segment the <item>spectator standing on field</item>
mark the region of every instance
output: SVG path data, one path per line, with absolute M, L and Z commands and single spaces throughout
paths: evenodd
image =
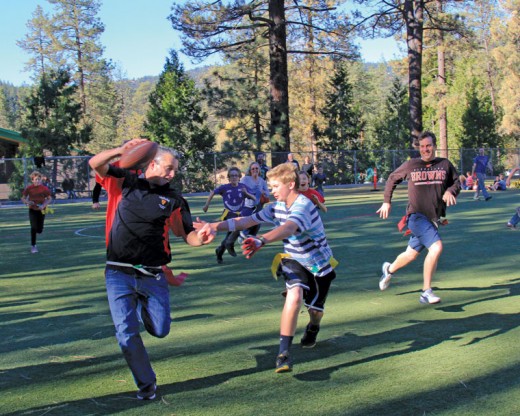
M 479 148 L 479 155 L 474 158 L 472 170 L 472 176 L 476 173 L 478 187 L 473 199 L 479 199 L 480 193 L 481 191 L 486 201 L 488 201 L 492 198 L 487 191 L 485 185 L 486 169 L 489 162 L 489 156 L 485 155 L 485 151 L 484 148 Z
M 33 171 L 30 176 L 32 184 L 26 187 L 22 192 L 22 196 L 21 200 L 29 209 L 29 217 L 31 229 L 31 253 L 34 254 L 39 252 L 36 244 L 37 234 L 41 234 L 43 232 L 45 217 L 43 212 L 52 199 L 50 189 L 42 184 L 42 176 L 38 171 Z
M 116 331 L 116 337 L 138 388 L 137 398 L 141 400 L 152 400 L 156 398 L 157 378 L 140 334 L 140 321 L 152 336 L 162 338 L 168 335 L 171 323 L 168 285 L 162 267 L 171 260 L 169 241 L 164 239 L 164 226 L 178 209 L 182 218 L 183 234 L 185 242 L 192 246 L 200 246 L 212 242 L 214 235 L 198 233 L 194 230 L 188 203 L 169 186 L 178 168 L 178 160 L 172 149 L 159 147 L 155 156 L 145 170 L 142 178 L 135 173 L 109 164 L 113 159 L 121 156 L 125 151 L 144 140 L 134 139 L 116 148 L 103 151 L 90 159 L 89 164 L 102 179 L 108 176 L 124 179 L 121 186 L 122 198 L 118 205 L 109 236 L 105 276 L 108 299 L 112 318 Z
M 408 180 L 408 196 L 409 200 L 405 218 L 401 221 L 406 221 L 411 234 L 406 251 L 398 255 L 392 263 L 386 262 L 382 265 L 382 274 L 379 284 L 381 290 L 387 289 L 394 274 L 417 258 L 425 247 L 428 251 L 423 264 L 423 286 L 419 301 L 424 304 L 435 304 L 441 301 L 440 297 L 436 296 L 432 290 L 431 285 L 443 247 L 438 228 L 446 214 L 446 206 L 456 205 L 456 198 L 460 191 L 460 184 L 457 171 L 448 159 L 436 157 L 436 136 L 430 132 L 423 132 L 419 137 L 419 144 L 420 158 L 413 158 L 403 164 L 390 175 L 386 183 L 384 195 L 384 202 L 377 212 L 385 220 L 390 214 L 392 196 L 396 186 L 404 180 Z
M 288 153 L 286 163 L 291 163 L 295 166 L 298 171 L 300 170 L 300 166 L 299 163 L 294 157 L 292 153 Z
M 516 229 L 517 225 L 520 221 L 520 206 L 518 206 L 515 211 L 515 213 L 511 218 L 506 225 L 508 228 L 512 229 Z M 512 178 L 517 171 L 520 171 L 520 165 L 519 167 L 513 168 L 509 174 L 506 180 L 506 186 L 510 188 Z
M 324 196 L 324 190 L 323 185 L 326 181 L 326 176 L 323 171 L 323 166 L 319 165 L 318 164 L 317 173 L 313 174 L 312 177 L 312 182 L 316 188 L 317 191 L 323 196 Z
M 304 160 L 304 163 L 301 170 L 306 172 L 309 176 L 311 179 L 314 172 L 314 165 L 311 161 L 309 156 L 306 156 Z
M 266 181 L 267 177 L 266 175 L 270 168 L 266 165 L 265 158 L 265 154 L 261 153 L 257 155 L 257 161 L 260 167 L 259 176 Z

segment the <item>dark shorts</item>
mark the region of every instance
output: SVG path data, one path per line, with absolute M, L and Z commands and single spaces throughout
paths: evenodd
M 414 213 L 408 217 L 408 227 L 412 234 L 409 241 L 408 245 L 413 249 L 420 253 L 425 248 L 429 248 L 436 242 L 441 240 L 440 236 L 438 232 L 438 227 L 429 219 L 424 214 Z
M 334 270 L 326 275 L 317 277 L 315 276 L 294 259 L 283 258 L 278 270 L 277 275 L 283 277 L 288 290 L 300 286 L 303 290 L 304 303 L 307 308 L 323 311 L 325 303 L 331 283 L 335 279 L 336 275 Z

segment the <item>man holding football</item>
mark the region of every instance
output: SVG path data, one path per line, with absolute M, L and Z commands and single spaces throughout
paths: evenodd
M 447 206 L 456 205 L 456 197 L 460 191 L 460 185 L 459 176 L 455 168 L 448 159 L 436 157 L 436 136 L 430 132 L 423 132 L 419 137 L 419 144 L 420 158 L 413 158 L 404 163 L 390 175 L 385 185 L 384 202 L 377 212 L 384 219 L 388 218 L 391 210 L 391 199 L 396 186 L 404 180 L 408 180 L 408 196 L 409 200 L 404 220 L 411 234 L 407 249 L 396 257 L 393 263 L 385 262 L 382 266 L 382 274 L 379 284 L 380 290 L 387 290 L 391 279 L 396 272 L 416 259 L 424 248 L 428 250 L 423 267 L 423 286 L 419 301 L 424 304 L 433 304 L 438 303 L 442 300 L 432 292 L 431 282 L 443 249 L 441 238 L 438 232 L 439 225 L 443 223 Z
M 169 184 L 178 168 L 178 161 L 174 152 L 170 148 L 159 147 L 153 158 L 144 170 L 144 178 L 139 177 L 134 171 L 114 166 L 108 162 L 127 153 L 145 139 L 134 139 L 116 148 L 104 151 L 91 158 L 89 164 L 101 178 L 108 176 L 122 179 L 122 199 L 118 205 L 113 223 L 109 233 L 105 274 L 107 293 L 111 314 L 116 330 L 116 337 L 138 388 L 137 398 L 141 400 L 153 400 L 156 396 L 156 377 L 139 332 L 140 321 L 151 335 L 160 338 L 168 335 L 171 323 L 168 285 L 165 279 L 162 267 L 171 260 L 169 242 L 164 236 L 165 223 L 179 224 L 172 219 L 174 215 L 181 215 L 183 230 L 172 229 L 176 235 L 183 236 L 188 245 L 199 246 L 213 241 L 214 235 L 203 228 L 200 232 L 194 230 L 188 204 L 183 198 L 170 188 Z M 135 154 L 135 165 L 139 164 L 140 154 Z

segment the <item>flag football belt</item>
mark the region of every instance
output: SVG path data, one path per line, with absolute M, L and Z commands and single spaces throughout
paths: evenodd
M 409 229 L 405 231 L 403 230 L 407 227 L 408 221 L 408 216 L 410 215 L 406 215 L 401 218 L 397 225 L 398 231 L 403 233 L 403 236 L 407 236 L 411 234 L 411 232 Z M 432 222 L 436 227 L 448 225 L 449 221 L 445 218 L 432 221 Z
M 127 263 L 118 262 L 110 261 L 106 261 L 106 263 L 111 268 L 125 272 L 129 271 L 128 269 L 136 270 L 142 274 L 148 276 L 156 278 L 158 274 L 162 271 L 162 266 L 152 266 L 134 265 Z
M 278 276 L 277 272 L 280 266 L 282 259 L 287 258 L 291 258 L 291 255 L 286 253 L 279 253 L 274 256 L 272 263 L 271 268 L 272 275 L 274 279 L 278 280 Z M 331 257 L 330 260 L 330 264 L 333 269 L 336 268 L 339 263 L 335 258 Z
M 227 209 L 224 209 L 221 215 L 218 219 L 220 220 L 218 221 L 224 221 L 229 213 L 234 213 L 237 217 L 240 216 L 240 211 L 233 212 L 226 208 Z

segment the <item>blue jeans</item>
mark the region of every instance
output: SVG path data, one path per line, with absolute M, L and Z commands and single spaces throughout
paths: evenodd
M 482 193 L 485 199 L 489 197 L 489 194 L 486 189 L 485 184 L 485 174 L 476 172 L 476 174 L 478 181 L 478 188 L 476 192 L 476 196 L 478 196 L 481 191 Z
M 515 226 L 520 222 L 520 207 L 517 207 L 515 213 L 509 221 L 509 223 Z
M 111 315 L 116 331 L 116 338 L 134 378 L 136 384 L 140 390 L 146 389 L 156 382 L 156 376 L 153 370 L 146 350 L 140 335 L 140 322 L 143 322 L 145 329 L 153 336 L 160 338 L 167 336 L 170 330 L 171 323 L 168 285 L 162 273 L 160 273 L 158 278 L 141 276 L 137 272 L 133 274 L 128 274 L 121 271 L 107 268 L 105 272 L 106 286 Z

